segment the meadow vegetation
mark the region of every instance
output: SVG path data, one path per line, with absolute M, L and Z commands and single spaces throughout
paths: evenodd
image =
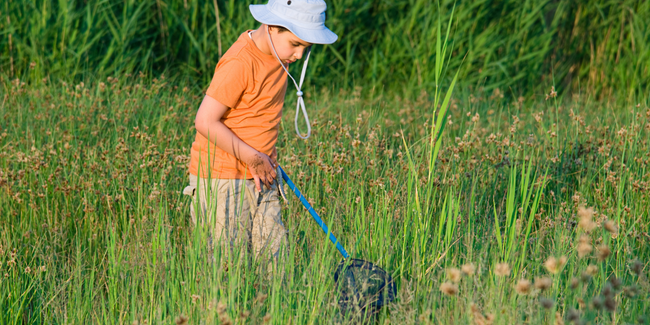
M 34 3 L 34 8 L 7 1 L 0 78 L 0 311 L 0 324 L 323 324 L 356 321 L 384 324 L 647 324 L 649 315 L 650 207 L 650 102 L 648 98 L 647 29 L 648 6 L 645 2 L 531 1 L 517 7 L 514 1 L 502 1 L 495 7 L 481 1 L 457 4 L 452 22 L 422 13 L 434 8 L 425 1 L 378 2 L 330 1 L 335 31 L 352 38 L 318 50 L 312 72 L 313 83 L 305 93 L 313 128 L 312 137 L 304 141 L 293 135 L 293 106 L 286 106 L 278 144 L 279 161 L 352 256 L 374 262 L 389 271 L 397 283 L 397 300 L 376 315 L 340 314 L 333 274 L 341 257 L 296 198 L 283 203 L 283 219 L 289 233 L 284 277 L 263 278 L 244 248 L 224 259 L 222 249 L 208 250 L 206 230 L 189 222 L 190 197 L 180 194 L 188 182 L 189 149 L 195 133 L 193 120 L 216 62 L 213 3 L 193 1 L 156 1 Z M 245 17 L 241 2 L 221 1 L 223 49 L 253 21 Z M 577 44 L 563 38 L 583 28 L 594 50 L 556 44 Z M 405 16 L 392 28 L 396 8 Z M 371 24 L 368 32 L 360 33 L 362 21 Z M 389 37 L 378 39 L 375 30 L 385 30 Z M 500 7 L 504 18 L 492 22 Z
M 280 162 L 353 255 L 378 263 L 392 273 L 398 285 L 398 300 L 378 316 L 379 323 L 568 323 L 573 320 L 622 324 L 640 321 L 647 316 L 649 239 L 648 231 L 650 110 L 647 103 L 597 102 L 581 96 L 559 100 L 551 93 L 548 100 L 505 100 L 500 92 L 483 93 L 458 91 L 450 103 L 436 165 L 431 167 L 432 103 L 426 92 L 414 100 L 380 95 L 366 101 L 356 91 L 322 92 L 307 102 L 315 116 L 313 137 L 305 141 L 292 136 L 290 118 L 283 122 L 279 146 Z M 192 229 L 188 216 L 189 198 L 179 193 L 187 182 L 188 151 L 194 132 L 192 123 L 201 92 L 144 76 L 68 84 L 60 82 L 32 87 L 19 81 L 4 81 L 0 162 L 0 301 L 3 323 L 214 323 L 329 323 L 339 314 L 332 275 L 340 257 L 296 199 L 287 201 L 284 217 L 290 237 L 286 279 L 267 284 L 239 255 L 222 263 L 218 251 L 208 252 L 203 229 Z
M 592 91 L 601 99 L 616 94 L 629 100 L 650 92 L 650 2 L 637 0 L 550 0 L 452 1 L 408 0 L 385 1 L 333 0 L 328 2 L 327 23 L 341 38 L 333 45 L 315 47 L 307 77 L 308 85 L 373 88 L 400 92 L 415 98 L 422 87 L 432 94 L 435 88 L 434 71 L 439 17 L 445 22 L 453 19 L 451 39 L 454 52 L 447 58 L 452 72 L 463 66 L 458 77 L 466 85 L 482 86 L 490 91 L 499 88 L 510 96 L 547 92 L 554 79 L 559 90 Z M 131 0 L 121 1 L 89 0 L 85 1 L 51 0 L 19 1 L 4 1 L 0 23 L 0 68 L 13 78 L 73 78 L 77 83 L 90 76 L 120 76 L 141 71 L 159 74 L 166 71 L 168 76 L 181 74 L 192 83 L 208 84 L 219 58 L 244 30 L 258 28 L 247 8 L 249 1 L 223 0 Z

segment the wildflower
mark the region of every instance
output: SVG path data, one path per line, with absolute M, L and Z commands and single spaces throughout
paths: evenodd
M 582 206 L 578 208 L 578 211 L 579 221 L 578 226 L 581 228 L 586 231 L 590 231 L 594 229 L 596 226 L 592 219 L 594 214 L 594 212 L 593 208 L 586 208 Z
M 547 259 L 547 260 L 544 264 L 545 267 L 550 273 L 555 274 L 559 273 L 560 271 L 566 263 L 567 259 L 566 256 L 561 256 L 559 259 L 552 256 Z
M 586 269 L 586 273 L 592 276 L 594 276 L 596 275 L 598 271 L 598 267 L 594 265 L 588 265 Z
M 511 272 L 509 265 L 506 263 L 498 263 L 496 266 L 495 270 L 495 274 L 498 276 L 506 276 L 510 275 L 510 270 Z
M 594 309 L 599 310 L 603 308 L 604 298 L 601 296 L 596 296 L 592 301 L 592 303 L 591 303 Z
M 632 298 L 638 295 L 638 289 L 636 286 L 632 285 L 633 286 L 628 286 L 623 288 L 623 293 L 628 297 Z
M 191 294 L 191 299 L 193 304 L 195 304 L 197 300 L 199 300 L 202 298 L 198 295 L 194 295 L 196 294 L 192 295 Z
M 449 280 L 455 283 L 458 283 L 460 280 L 462 275 L 460 270 L 456 268 L 448 268 L 446 271 L 447 277 Z
M 643 263 L 638 260 L 634 260 L 634 261 L 631 267 L 632 272 L 637 275 L 640 275 L 643 270 L 644 266 Z
M 491 325 L 496 317 L 494 315 L 489 313 L 484 316 L 479 307 L 474 303 L 473 302 L 470 306 L 471 311 L 474 319 L 474 324 L 479 325 Z
M 611 253 L 611 251 L 609 247 L 605 245 L 602 245 L 597 248 L 597 253 L 599 261 L 604 261 Z
M 266 294 L 260 294 L 255 298 L 255 302 L 260 303 L 258 304 L 263 304 L 266 299 L 269 296 Z
M 476 270 L 476 268 L 474 264 L 472 263 L 468 263 L 461 266 L 461 271 L 468 276 L 473 276 Z
M 546 309 L 549 309 L 553 307 L 554 303 L 554 302 L 552 299 L 543 297 L 544 298 L 540 298 L 539 302 L 542 307 Z
M 609 296 L 610 297 L 606 297 L 603 304 L 605 308 L 606 309 L 611 312 L 617 311 L 616 310 L 617 303 L 616 301 L 613 297 Z
M 457 285 L 454 284 L 449 282 L 444 282 L 446 283 L 441 284 L 440 289 L 443 293 L 449 296 L 453 296 L 457 294 L 459 290 Z
M 542 291 L 544 291 L 548 289 L 552 286 L 552 281 L 550 278 L 546 277 L 542 277 L 540 278 L 536 278 L 534 284 L 536 288 Z
M 530 293 L 531 286 L 531 282 L 529 280 L 525 279 L 521 279 L 515 286 L 515 290 L 518 294 L 523 295 Z
M 27 266 L 24 271 L 26 272 L 24 273 L 29 273 L 27 274 L 31 273 L 32 270 L 31 269 L 29 266 Z
M 217 305 L 216 310 L 218 314 L 222 314 L 226 312 L 227 307 L 223 302 L 219 302 Z
M 618 290 L 621 289 L 622 283 L 622 281 L 614 275 L 608 279 L 608 283 L 612 286 L 614 290 Z
M 580 317 L 579 313 L 576 309 L 570 308 L 567 312 L 567 319 L 569 322 L 576 323 L 578 322 Z
M 220 324 L 225 325 L 232 325 L 233 323 L 228 314 L 224 314 L 219 317 Z
M 188 324 L 188 320 L 189 320 L 187 316 L 180 314 L 182 315 L 177 316 L 175 320 L 175 324 L 178 325 L 184 325 Z
M 606 220 L 603 226 L 606 231 L 613 235 L 617 234 L 618 230 L 618 228 L 615 222 L 611 220 Z
M 590 243 L 590 237 L 584 234 L 580 237 L 579 241 L 579 245 L 578 243 L 577 248 L 579 258 L 582 258 L 592 252 L 593 249 L 591 244 Z

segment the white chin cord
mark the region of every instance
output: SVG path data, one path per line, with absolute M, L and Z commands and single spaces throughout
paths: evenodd
M 310 137 L 311 133 L 311 129 L 309 120 L 308 115 L 306 111 L 304 102 L 303 97 L 303 93 L 301 89 L 304 79 L 311 51 L 311 47 L 308 48 L 305 60 L 303 66 L 300 79 L 299 85 L 291 75 L 279 57 L 276 51 L 272 40 L 269 32 L 268 25 L 267 26 L 266 31 L 274 53 L 277 59 L 280 63 L 282 67 L 293 82 L 297 90 L 297 102 L 296 113 L 294 121 L 296 133 L 302 139 L 306 139 Z M 301 109 L 307 126 L 307 132 L 306 137 L 302 135 L 299 130 L 298 125 L 299 113 Z

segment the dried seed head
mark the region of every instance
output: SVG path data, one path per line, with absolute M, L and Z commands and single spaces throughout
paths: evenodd
M 219 302 L 217 305 L 216 310 L 218 314 L 222 314 L 226 312 L 227 307 L 224 302 Z
M 632 263 L 631 269 L 636 275 L 640 275 L 643 270 L 644 267 L 643 263 L 638 260 L 634 260 L 633 265 Z
M 580 315 L 578 310 L 571 308 L 567 311 L 567 319 L 569 322 L 576 323 L 580 320 Z
M 232 325 L 233 323 L 232 319 L 230 317 L 227 313 L 225 313 L 219 316 L 219 318 L 220 324 L 225 325 Z
M 510 275 L 510 266 L 506 263 L 498 263 L 495 268 L 495 274 L 498 276 L 506 276 Z
M 468 263 L 463 265 L 462 264 L 461 271 L 468 276 L 472 276 L 475 274 L 476 268 L 474 264 L 472 263 Z
M 557 258 L 550 256 L 544 264 L 545 268 L 552 274 L 556 274 L 560 272 L 563 267 L 566 264 L 567 258 L 564 256 Z
M 612 298 L 610 295 L 610 297 L 606 297 L 604 301 L 604 306 L 609 312 L 613 312 L 616 311 L 617 303 L 613 296 Z
M 608 284 L 609 282 L 612 286 L 614 290 L 620 290 L 622 286 L 622 281 L 614 275 L 612 275 L 608 280 Z
M 554 302 L 552 299 L 544 297 L 543 297 L 539 299 L 539 301 L 540 305 L 545 309 L 550 309 L 553 307 L 554 303 Z
M 592 276 L 594 276 L 596 275 L 598 271 L 598 267 L 596 265 L 590 264 L 592 265 L 588 265 L 586 269 L 586 273 Z
M 531 282 L 529 280 L 525 279 L 521 279 L 515 286 L 515 290 L 518 294 L 523 295 L 530 293 L 531 286 Z
M 608 281 L 603 287 L 601 291 L 601 295 L 605 297 L 613 296 L 614 295 L 614 291 L 611 284 Z
M 440 285 L 440 291 L 449 296 L 453 296 L 457 294 L 459 290 L 457 285 L 454 284 L 449 282 L 446 282 Z
M 639 290 L 636 286 L 632 285 L 623 288 L 623 292 L 627 297 L 632 298 L 636 297 L 638 294 Z
M 268 312 L 263 318 L 263 322 L 266 323 L 270 322 L 272 317 L 270 313 L 269 315 Z
M 449 280 L 455 283 L 458 283 L 461 279 L 461 275 L 462 275 L 460 270 L 456 268 L 448 268 L 446 271 L 447 277 Z
M 260 294 L 256 297 L 255 301 L 260 304 L 263 304 L 264 302 L 268 296 L 267 294 Z
M 582 206 L 578 208 L 578 211 L 579 221 L 578 226 L 581 228 L 586 231 L 590 231 L 594 229 L 596 225 L 593 221 L 594 209 L 590 207 L 591 208 L 586 208 Z
M 578 279 L 574 277 L 574 278 L 571 279 L 570 284 L 570 288 L 574 290 L 578 287 L 580 282 L 579 279 Z
M 555 325 L 564 325 L 564 321 L 560 312 L 556 312 L 555 315 Z
M 611 220 L 606 220 L 603 226 L 605 230 L 607 230 L 610 234 L 614 235 L 618 233 L 618 227 L 615 222 Z
M 535 279 L 535 283 L 534 284 L 536 288 L 542 291 L 544 291 L 550 288 L 552 285 L 553 284 L 551 279 L 547 277 L 543 277 L 539 278 L 539 277 Z
M 188 322 L 189 318 L 186 316 L 181 314 L 175 318 L 175 324 L 178 325 L 184 325 L 188 324 Z
M 604 298 L 601 296 L 596 296 L 592 301 L 592 305 L 595 310 L 599 310 L 603 308 Z
M 597 254 L 599 261 L 603 261 L 609 257 L 611 253 L 611 251 L 609 247 L 605 245 L 602 245 L 597 248 Z
M 586 256 L 592 252 L 593 248 L 590 242 L 590 237 L 584 234 L 580 237 L 577 247 L 577 250 L 579 258 L 582 258 Z

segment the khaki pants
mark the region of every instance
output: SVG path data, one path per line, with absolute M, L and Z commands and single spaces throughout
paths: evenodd
M 261 193 L 257 191 L 253 180 L 237 179 L 206 179 L 190 174 L 190 186 L 186 187 L 183 193 L 192 196 L 191 213 L 191 220 L 195 226 L 199 224 L 210 227 L 210 233 L 215 243 L 229 243 L 228 248 L 238 248 L 249 247 L 257 260 L 268 266 L 276 263 L 281 254 L 281 250 L 286 246 L 286 231 L 281 219 L 281 208 L 279 199 L 278 188 L 275 182 L 270 190 L 263 185 Z

